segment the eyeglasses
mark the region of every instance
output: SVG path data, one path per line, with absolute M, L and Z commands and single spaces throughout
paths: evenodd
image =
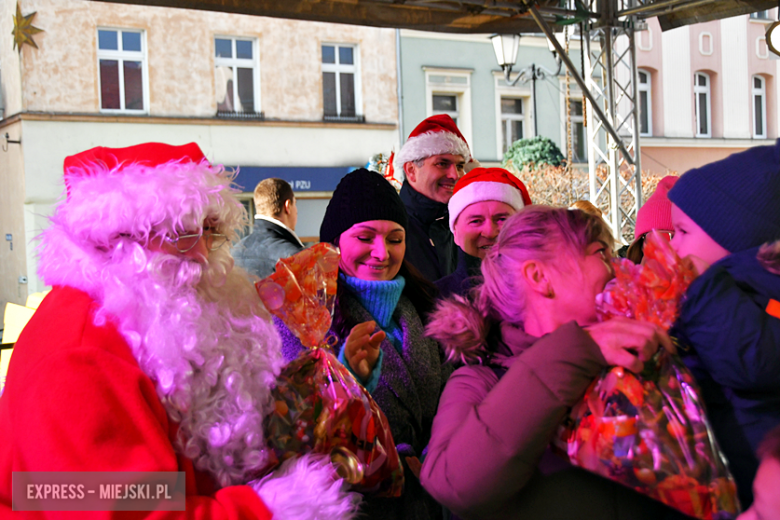
M 201 237 L 204 238 L 206 247 L 212 252 L 220 248 L 227 242 L 228 238 L 226 234 L 213 233 L 210 229 L 206 229 L 196 234 L 179 235 L 175 237 L 164 237 L 167 242 L 175 246 L 178 252 L 185 253 L 193 249 L 197 244 Z
M 655 231 L 659 234 L 661 238 L 668 242 L 670 242 L 674 236 L 674 232 L 672 231 L 658 230 L 657 229 L 653 231 Z M 649 232 L 648 232 L 643 235 L 642 234 L 642 238 L 646 240 L 648 235 L 651 233 Z

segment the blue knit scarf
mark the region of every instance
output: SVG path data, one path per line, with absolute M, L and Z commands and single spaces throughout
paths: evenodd
M 341 274 L 342 279 L 347 285 L 352 293 L 369 313 L 381 329 L 387 333 L 388 338 L 400 354 L 403 342 L 403 331 L 397 322 L 392 318 L 405 285 L 405 279 L 400 274 L 390 281 L 369 281 Z

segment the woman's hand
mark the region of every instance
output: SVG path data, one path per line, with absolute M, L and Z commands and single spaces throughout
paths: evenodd
M 419 479 L 422 465 L 417 457 L 406 457 L 405 460 L 409 468 L 415 476 Z
M 668 335 L 656 325 L 623 317 L 617 317 L 607 321 L 587 327 L 586 330 L 599 347 L 608 364 L 625 367 L 635 373 L 641 372 L 643 368 L 643 362 L 649 360 L 661 346 L 674 354 L 675 349 Z
M 376 328 L 376 324 L 373 320 L 359 324 L 352 328 L 345 342 L 344 349 L 344 356 L 353 372 L 364 382 L 368 379 L 376 364 L 379 356 L 381 342 L 385 339 L 386 333 L 381 331 L 371 334 Z

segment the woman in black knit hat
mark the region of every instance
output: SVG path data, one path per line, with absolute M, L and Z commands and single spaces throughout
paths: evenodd
M 405 208 L 397 192 L 380 174 L 362 169 L 347 174 L 339 183 L 328 206 L 320 231 L 320 241 L 336 244 L 341 251 L 337 299 L 332 330 L 340 340 L 335 349 L 341 362 L 363 383 L 387 417 L 400 456 L 405 468 L 405 487 L 400 498 L 365 498 L 362 512 L 369 518 L 440 520 L 442 516 L 441 508 L 420 485 L 418 477 L 420 462 L 430 437 L 432 421 L 437 409 L 440 394 L 452 369 L 443 363 L 443 354 L 437 342 L 424 336 L 424 321 L 433 304 L 436 289 L 420 275 L 405 259 L 408 218 Z M 304 347 L 280 322 L 276 322 L 282 338 L 284 355 L 289 360 L 295 358 Z

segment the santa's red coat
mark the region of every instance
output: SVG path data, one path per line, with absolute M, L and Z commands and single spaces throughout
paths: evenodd
M 167 472 L 182 471 L 186 473 L 186 512 L 71 512 L 15 513 L 37 518 L 114 518 L 271 519 L 271 514 L 256 493 L 249 486 L 232 486 L 214 492 L 213 484 L 208 476 L 195 470 L 191 461 L 175 452 L 172 441 L 177 425 L 170 421 L 151 381 L 141 369 L 127 343 L 113 324 L 96 327 L 91 319 L 97 304 L 85 293 L 69 287 L 55 287 L 44 300 L 19 338 L 11 360 L 5 389 L 0 401 L 0 517 L 11 516 L 12 471 L 132 471 Z

